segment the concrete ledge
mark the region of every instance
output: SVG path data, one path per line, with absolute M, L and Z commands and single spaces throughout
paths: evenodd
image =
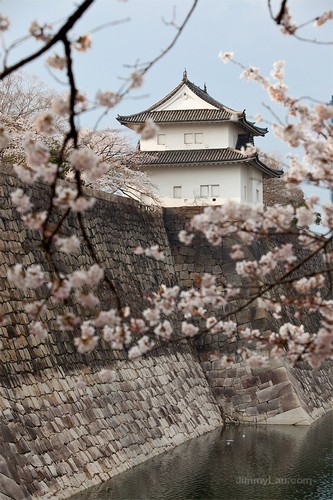
M 299 407 L 276 415 L 271 417 L 267 418 L 266 422 L 259 422 L 264 423 L 278 425 L 280 424 L 285 425 L 310 425 L 314 421 L 307 413 L 303 408 Z

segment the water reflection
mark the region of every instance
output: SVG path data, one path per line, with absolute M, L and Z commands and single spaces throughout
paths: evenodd
M 90 489 L 71 499 L 100 500 L 190 500 L 194 499 L 259 500 L 333 500 L 332 475 L 332 413 L 321 418 L 310 427 L 276 426 L 259 426 L 230 427 L 222 431 L 218 429 L 182 445 L 174 450 L 152 459 L 120 475 L 99 487 Z

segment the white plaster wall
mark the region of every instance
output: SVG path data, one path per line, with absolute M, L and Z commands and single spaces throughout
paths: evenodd
M 173 97 L 171 97 L 168 101 L 157 107 L 153 110 L 159 111 L 166 110 L 172 110 L 195 109 L 219 109 L 214 106 L 210 104 L 203 100 L 190 90 L 190 89 L 184 82 L 184 84 Z
M 166 145 L 157 145 L 157 136 L 148 140 L 140 140 L 140 149 L 143 151 L 180 150 L 191 149 L 214 149 L 231 147 L 235 147 L 239 131 L 236 126 L 227 123 L 205 124 L 200 123 L 196 124 L 183 124 L 161 125 L 158 134 L 165 134 Z M 184 133 L 203 133 L 203 142 L 198 144 L 194 143 L 189 144 L 185 144 L 184 139 Z
M 247 202 L 255 204 L 263 204 L 263 177 L 261 172 L 250 165 L 243 165 L 241 168 L 241 201 Z M 246 196 L 245 193 L 245 186 L 246 188 Z
M 232 122 L 229 122 L 225 124 L 228 130 L 228 147 L 230 147 L 235 148 L 237 143 L 238 135 L 245 132 L 244 131 L 243 129 Z
M 247 167 L 246 165 L 241 167 L 240 177 L 241 183 L 240 181 L 241 201 L 244 202 L 251 202 L 250 197 L 248 181 L 248 176 Z
M 169 207 L 192 205 L 221 205 L 227 200 L 232 199 L 236 201 L 241 201 L 241 174 L 242 168 L 241 164 L 227 164 L 216 166 L 183 166 L 159 167 L 152 167 L 146 170 L 152 179 L 153 183 L 157 185 L 159 189 L 158 196 L 159 194 L 163 206 L 171 206 Z M 200 197 L 200 185 L 219 185 L 219 196 Z M 173 198 L 173 190 L 174 186 L 181 186 L 181 198 Z
M 251 167 L 251 171 L 250 176 L 251 174 L 252 192 L 252 202 L 255 204 L 262 204 L 263 202 L 263 176 L 262 172 L 259 171 L 253 167 Z M 258 192 L 259 198 L 257 195 L 257 189 L 259 193 Z

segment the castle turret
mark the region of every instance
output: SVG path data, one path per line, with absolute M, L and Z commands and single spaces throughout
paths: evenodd
M 206 84 L 203 89 L 189 81 L 185 70 L 181 81 L 170 93 L 146 110 L 133 115 L 116 117 L 120 123 L 135 131 L 140 129 L 149 119 L 159 126 L 158 134 L 152 138 L 140 140 L 139 147 L 142 153 L 142 170 L 148 173 L 158 188 L 162 205 L 167 206 L 204 205 L 221 205 L 228 199 L 253 203 L 263 203 L 263 177 L 279 177 L 283 171 L 272 169 L 260 161 L 256 153 L 248 154 L 243 150 L 249 144 L 254 144 L 254 136 L 265 136 L 267 129 L 259 127 L 247 120 L 245 111 L 236 111 L 220 103 L 208 94 Z

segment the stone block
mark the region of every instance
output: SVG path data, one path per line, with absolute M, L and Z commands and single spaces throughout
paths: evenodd
M 292 390 L 292 387 L 289 381 L 285 381 L 287 382 L 282 382 L 278 384 L 271 386 L 266 389 L 256 391 L 256 395 L 260 403 L 266 401 L 272 400 L 277 398 L 286 394 Z
M 274 384 L 278 384 L 287 381 L 289 381 L 289 376 L 287 371 L 285 367 L 280 367 L 272 370 L 271 371 L 271 379 L 273 383 Z
M 259 386 L 261 382 L 260 378 L 256 376 L 257 377 L 255 377 L 251 375 L 246 375 L 246 376 L 241 378 L 241 382 L 243 386 L 245 389 L 247 388 Z
M 251 321 L 252 317 L 251 309 L 246 309 L 241 311 L 236 314 L 237 322 L 239 324 L 243 324 L 248 322 Z
M 6 442 L 8 442 L 12 443 L 19 440 L 19 436 L 15 436 L 8 426 L 6 424 L 2 423 L 0 423 L 0 433 L 2 437 L 2 439 Z
M 280 403 L 279 398 L 278 398 L 268 401 L 268 405 L 269 411 L 275 410 L 279 408 L 280 407 Z
M 271 385 L 270 381 L 264 383 L 260 385 L 259 385 L 258 389 L 261 390 L 265 389 L 271 386 L 272 384 Z
M 3 475 L 0 472 L 0 490 L 3 495 L 7 495 L 7 498 L 12 499 L 19 500 L 23 500 L 30 497 L 29 493 L 26 489 L 25 485 L 20 486 L 12 479 L 8 477 Z
M 269 407 L 267 402 L 262 402 L 264 403 L 260 403 L 256 406 L 260 415 L 262 413 L 267 413 L 268 410 L 269 412 Z
M 301 406 L 300 403 L 299 399 L 295 393 L 294 391 L 291 392 L 282 396 L 278 398 L 284 412 Z
M 262 383 L 266 383 L 271 381 L 271 372 L 267 369 L 261 369 L 259 374 L 258 372 L 258 374 Z
M 226 397 L 231 397 L 235 395 L 235 389 L 231 387 L 228 387 L 224 388 L 224 393 Z
M 250 407 L 245 409 L 245 414 L 248 416 L 255 416 L 259 415 L 259 411 L 258 411 L 257 407 Z
M 232 402 L 234 406 L 236 406 L 242 402 L 244 402 L 242 397 L 240 395 L 236 395 L 231 397 L 231 402 Z
M 217 399 L 223 398 L 225 394 L 224 391 L 225 390 L 221 387 L 213 387 L 212 390 L 215 397 Z
M 278 409 L 273 409 L 275 410 L 271 410 L 267 412 L 267 418 L 274 416 L 280 413 L 280 410 Z

